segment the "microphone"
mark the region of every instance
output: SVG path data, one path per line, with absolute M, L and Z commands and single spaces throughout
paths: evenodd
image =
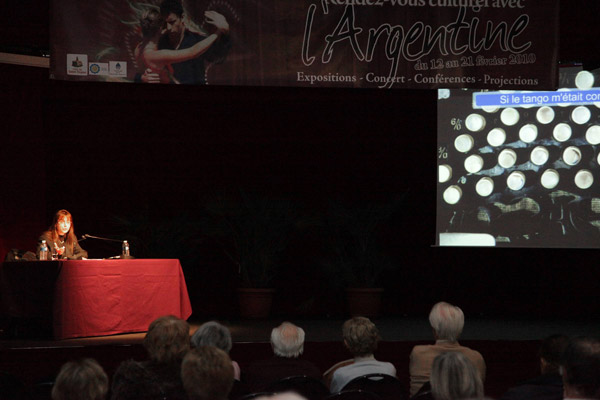
M 118 242 L 122 242 L 122 240 L 120 240 L 108 238 L 101 237 L 88 234 L 83 234 L 82 238 L 87 239 L 94 239 L 108 241 Z
M 115 239 L 96 236 L 88 234 L 83 234 L 82 238 L 87 239 L 93 239 L 105 241 L 116 242 L 122 243 L 127 241 Z M 128 254 L 122 254 L 118 256 L 109 257 L 108 259 L 132 259 L 136 258 Z

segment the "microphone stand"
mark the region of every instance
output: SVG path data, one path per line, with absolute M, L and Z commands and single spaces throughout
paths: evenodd
M 88 234 L 83 234 L 82 237 L 84 239 L 93 239 L 105 241 L 117 242 L 121 243 L 124 241 L 120 240 L 114 239 L 96 236 Z M 120 256 L 115 256 L 109 257 L 106 259 L 132 259 L 136 258 L 132 256 L 118 255 Z

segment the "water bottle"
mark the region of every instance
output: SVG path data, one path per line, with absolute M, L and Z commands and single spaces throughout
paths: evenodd
M 40 249 L 39 259 L 43 261 L 49 260 L 48 259 L 48 248 L 46 240 L 42 240 L 42 243 Z
M 122 246 L 122 254 L 121 258 L 128 258 L 130 255 L 130 248 L 127 240 L 124 240 Z

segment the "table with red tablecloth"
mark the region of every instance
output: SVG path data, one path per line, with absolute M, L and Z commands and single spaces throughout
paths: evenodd
M 10 314 L 23 316 L 43 310 L 52 304 L 52 323 L 55 339 L 109 335 L 122 333 L 146 331 L 150 322 L 160 316 L 170 314 L 187 320 L 192 311 L 184 276 L 179 261 L 175 259 L 131 259 L 127 260 L 76 260 L 2 263 L 3 309 Z

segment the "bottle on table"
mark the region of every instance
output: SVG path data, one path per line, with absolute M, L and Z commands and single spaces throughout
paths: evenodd
M 127 240 L 124 240 L 122 244 L 122 253 L 121 258 L 126 258 L 130 257 L 130 248 Z
M 48 259 L 48 248 L 46 240 L 42 240 L 42 243 L 40 249 L 39 259 L 43 261 L 47 261 Z

